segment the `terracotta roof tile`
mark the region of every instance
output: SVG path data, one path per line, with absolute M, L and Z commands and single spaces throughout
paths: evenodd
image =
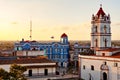
M 25 66 L 28 68 L 39 68 L 52 67 L 57 67 L 56 63 L 55 65 L 33 65 Z
M 102 18 L 105 14 L 101 6 L 99 10 L 97 13 L 97 14 L 99 18 L 101 14 L 102 16 Z
M 120 58 L 120 52 L 114 54 L 110 57 L 119 58 Z
M 66 37 L 68 36 L 64 33 L 61 35 L 61 38 Z
M 96 50 L 99 51 L 104 51 L 111 52 L 120 50 L 120 48 L 106 48 L 108 49 Z
M 16 63 L 19 64 L 23 64 L 36 63 L 56 63 L 54 62 L 44 58 L 43 59 L 39 58 L 33 58 L 35 59 L 29 58 L 31 59 L 27 58 L 23 58 L 23 59 L 9 60 L 0 60 L 0 64 L 12 64 Z

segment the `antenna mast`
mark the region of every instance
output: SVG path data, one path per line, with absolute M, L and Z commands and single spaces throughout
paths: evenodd
M 30 37 L 29 35 L 31 41 L 32 39 L 32 20 L 30 20 Z

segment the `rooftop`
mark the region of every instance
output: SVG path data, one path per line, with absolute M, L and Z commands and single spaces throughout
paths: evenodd
M 102 18 L 105 14 L 105 13 L 102 8 L 101 6 L 100 8 L 96 15 L 98 15 L 99 18 L 101 14 Z
M 92 54 L 84 55 L 82 56 L 92 56 L 95 57 L 93 56 L 98 57 L 111 58 L 120 58 L 120 52 L 119 52 L 117 53 L 116 53 L 111 56 L 104 56 Z
M 105 49 L 98 50 L 96 51 L 101 51 L 112 52 L 120 50 L 120 48 L 107 48 Z
M 66 37 L 68 36 L 64 33 L 61 35 L 61 38 Z
M 119 58 L 120 58 L 120 52 L 114 54 L 110 57 Z
M 0 60 L 0 64 L 16 64 L 14 63 L 19 64 L 24 64 L 37 63 L 56 63 L 45 58 L 20 58 L 22 59 L 9 60 Z

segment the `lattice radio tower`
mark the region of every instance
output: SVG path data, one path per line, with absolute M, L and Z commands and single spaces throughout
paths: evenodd
M 31 42 L 32 40 L 32 20 L 30 20 L 30 37 L 29 35 Z

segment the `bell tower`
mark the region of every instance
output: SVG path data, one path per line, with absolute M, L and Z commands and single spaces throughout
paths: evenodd
M 93 13 L 92 18 L 91 25 L 92 23 L 91 32 L 91 49 L 96 50 L 105 49 L 106 48 L 110 48 L 111 46 L 111 32 L 110 23 L 111 25 L 110 15 L 108 14 L 107 16 L 105 13 L 103 9 L 102 10 L 102 5 L 100 5 L 100 8 L 95 16 Z

